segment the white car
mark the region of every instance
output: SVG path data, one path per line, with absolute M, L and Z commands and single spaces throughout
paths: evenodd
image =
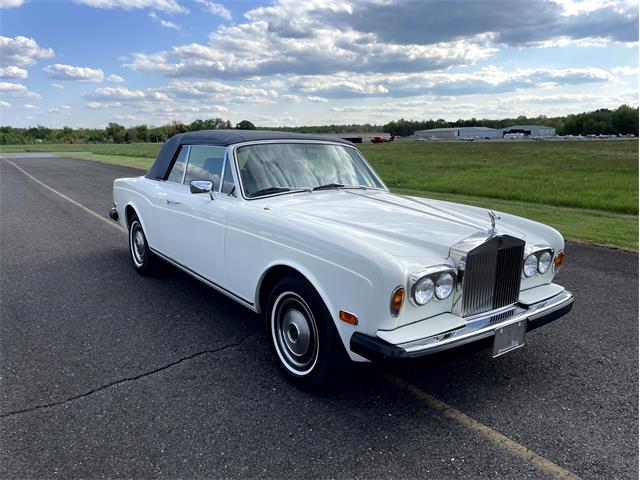
M 133 267 L 144 275 L 163 259 L 252 310 L 264 314 L 269 342 L 283 371 L 298 383 L 317 386 L 330 379 L 346 358 L 359 362 L 423 356 L 484 340 L 492 341 L 494 357 L 524 345 L 525 333 L 571 311 L 573 295 L 552 281 L 564 259 L 564 240 L 555 229 L 529 220 L 465 205 L 392 194 L 353 144 L 337 138 L 275 132 L 247 131 L 202 131 L 176 135 L 165 143 L 147 176 L 116 179 L 113 187 L 114 207 L 109 215 L 127 230 Z

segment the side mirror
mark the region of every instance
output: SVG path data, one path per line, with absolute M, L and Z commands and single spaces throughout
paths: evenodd
M 211 199 L 214 200 L 213 191 L 213 182 L 209 181 L 203 181 L 195 180 L 190 182 L 190 192 L 194 194 L 209 193 Z

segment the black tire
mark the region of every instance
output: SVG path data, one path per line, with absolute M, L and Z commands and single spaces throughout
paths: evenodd
M 274 358 L 289 380 L 302 388 L 317 389 L 337 384 L 342 375 L 345 366 L 349 364 L 348 357 L 333 320 L 320 296 L 310 284 L 301 278 L 289 277 L 278 282 L 271 292 L 265 313 L 267 336 Z
M 157 263 L 157 259 L 150 249 L 148 244 L 146 235 L 136 214 L 133 214 L 129 222 L 129 229 L 128 238 L 130 254 L 133 265 L 137 272 L 143 275 L 149 275 L 153 273 Z

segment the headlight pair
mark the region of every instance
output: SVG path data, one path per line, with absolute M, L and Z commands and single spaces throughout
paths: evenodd
M 425 305 L 435 298 L 441 300 L 448 298 L 452 293 L 455 286 L 455 270 L 449 268 L 445 270 L 431 268 L 416 272 L 411 277 L 411 298 L 416 305 L 421 306 Z
M 553 258 L 553 250 L 549 249 L 542 249 L 529 254 L 525 259 L 523 266 L 523 275 L 527 278 L 533 276 L 536 272 L 540 274 L 544 274 L 548 271 L 552 264 Z

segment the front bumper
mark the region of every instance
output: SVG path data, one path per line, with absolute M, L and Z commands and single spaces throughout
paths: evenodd
M 572 308 L 574 300 L 573 295 L 569 292 L 564 290 L 556 295 L 543 301 L 528 306 L 520 304 L 510 307 L 471 318 L 465 326 L 443 333 L 396 345 L 392 344 L 381 339 L 372 337 L 359 332 L 353 334 L 350 341 L 350 350 L 372 361 L 394 359 L 419 357 L 456 348 L 473 342 L 477 342 L 495 336 L 495 330 L 526 319 L 527 323 L 527 331 L 540 327 L 568 313 Z

